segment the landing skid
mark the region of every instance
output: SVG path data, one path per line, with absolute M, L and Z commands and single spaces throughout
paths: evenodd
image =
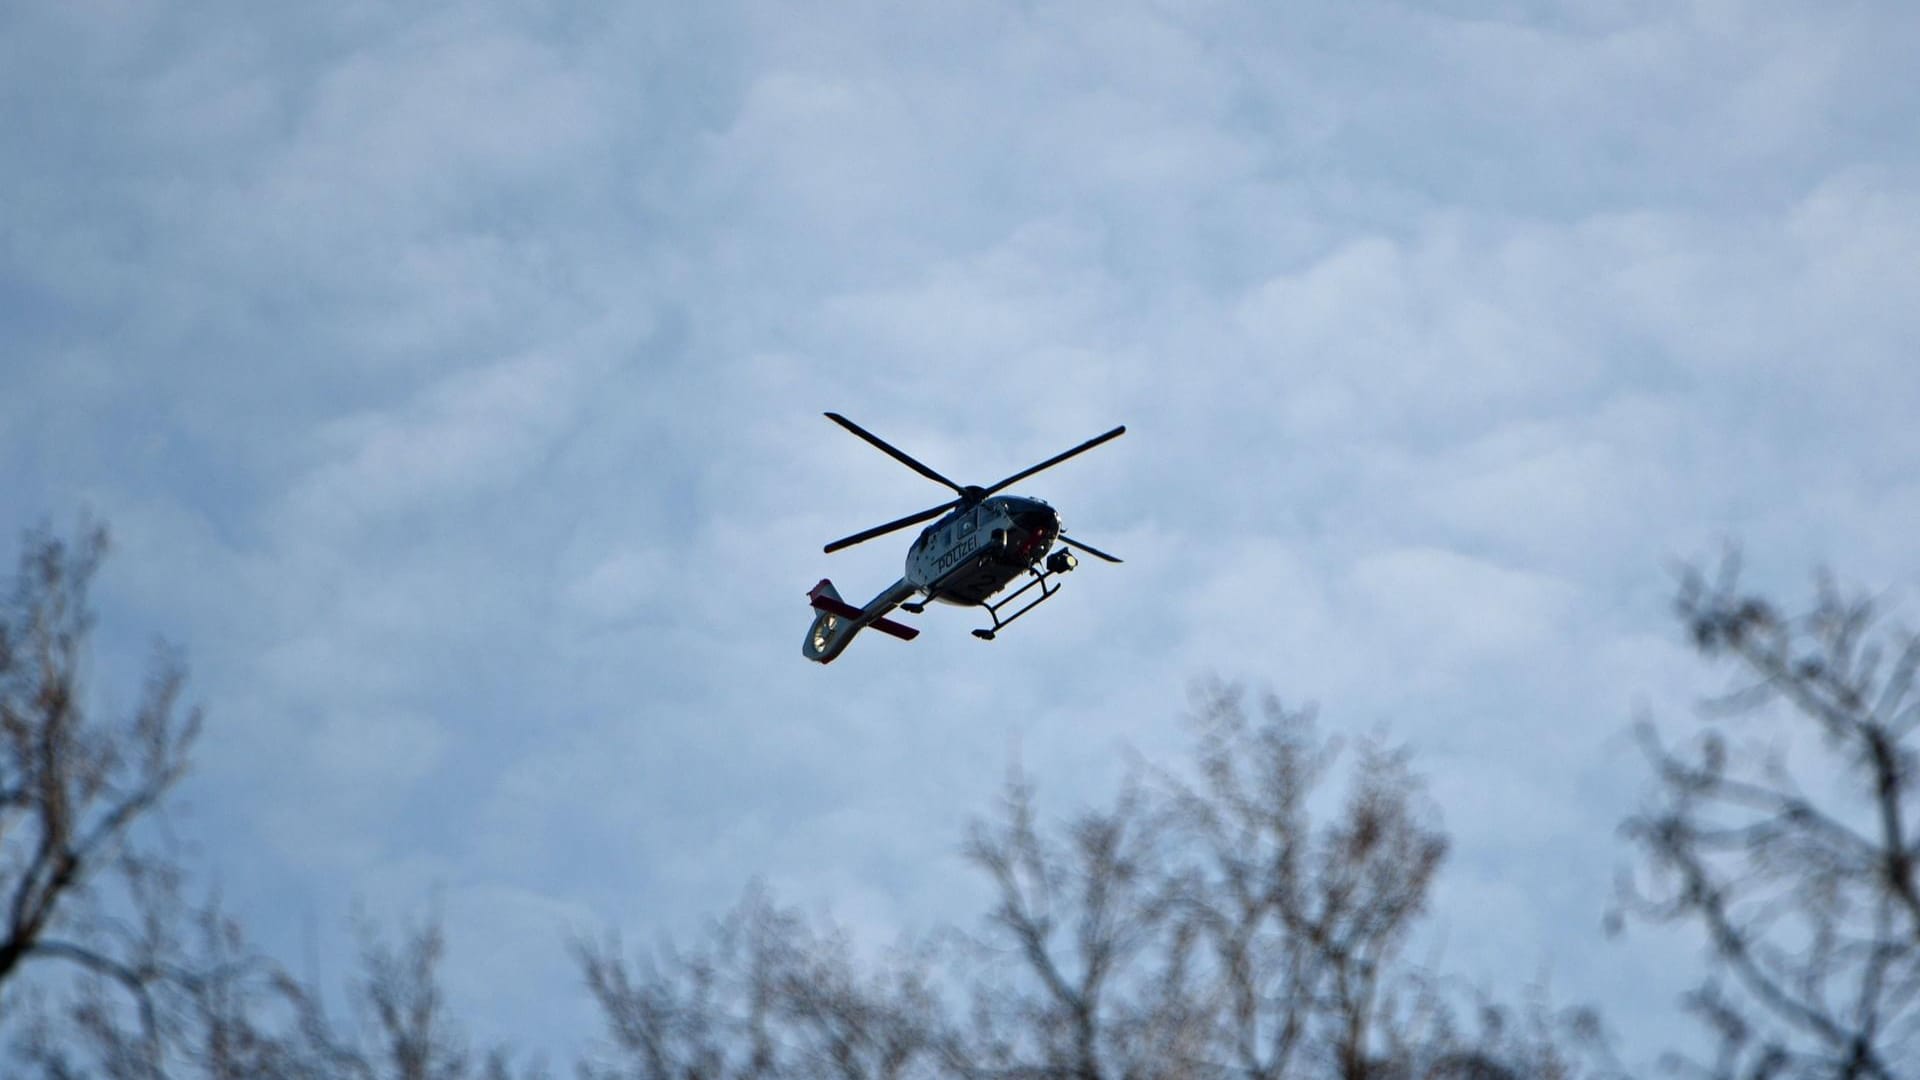
M 1049 585 L 1047 580 L 1065 571 L 1046 571 L 1030 568 L 1028 572 L 1033 575 L 1032 579 L 996 603 L 982 603 L 994 622 L 992 627 L 972 630 L 973 636 L 984 641 L 993 641 L 998 632 L 1057 593 L 1061 586 L 1057 583 Z M 1000 617 L 1000 611 L 1013 603 L 1036 586 L 1042 591 L 1005 618 Z

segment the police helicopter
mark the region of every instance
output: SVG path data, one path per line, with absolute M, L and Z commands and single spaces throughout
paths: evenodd
M 1040 499 L 998 494 L 1002 489 L 1125 433 L 1122 425 L 988 487 L 957 484 L 837 413 L 827 412 L 831 420 L 923 476 L 955 491 L 956 499 L 826 544 L 828 554 L 937 517 L 909 548 L 903 577 L 860 608 L 843 601 L 829 579 L 822 579 L 807 595 L 816 615 L 803 643 L 803 655 L 824 665 L 837 657 L 861 629 L 871 628 L 906 641 L 918 636 L 919 630 L 885 617 L 896 607 L 918 615 L 930 601 L 985 609 L 993 625 L 972 631 L 979 639 L 993 641 L 997 632 L 1058 592 L 1059 582 L 1048 582 L 1078 565 L 1071 548 L 1115 564 L 1123 561 L 1063 534 L 1058 512 Z M 990 599 L 1022 575 L 1032 578 L 997 602 Z M 1025 596 L 1027 602 L 1003 616 L 1002 611 Z

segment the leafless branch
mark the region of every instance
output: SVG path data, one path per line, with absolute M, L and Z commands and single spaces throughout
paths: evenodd
M 1739 680 L 1689 754 L 1667 747 L 1645 726 L 1641 737 L 1657 782 L 1650 803 L 1624 827 L 1646 861 L 1645 872 L 1623 888 L 1624 909 L 1648 919 L 1689 922 L 1706 931 L 1717 969 L 1691 998 L 1691 1007 L 1720 1037 L 1718 1059 L 1689 1065 L 1708 1077 L 1890 1077 L 1912 1071 L 1920 1050 L 1920 874 L 1916 874 L 1912 692 L 1920 647 L 1913 635 L 1881 627 L 1869 599 L 1846 596 L 1824 576 L 1809 614 L 1789 619 L 1770 601 L 1742 590 L 1731 559 L 1712 580 L 1696 569 L 1682 579 L 1677 608 L 1699 652 L 1731 663 Z M 1764 733 L 1777 747 L 1762 758 L 1730 751 L 1724 730 L 1738 725 L 1751 743 Z M 1807 742 L 1802 733 L 1815 736 L 1827 756 L 1786 767 L 1782 742 Z

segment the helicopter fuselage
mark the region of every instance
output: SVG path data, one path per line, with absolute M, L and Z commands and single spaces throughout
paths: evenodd
M 1059 535 L 1061 524 L 1056 510 L 1040 500 L 1017 496 L 994 496 L 946 514 L 925 529 L 911 547 L 906 560 L 904 580 L 931 601 L 964 606 L 978 606 L 1045 558 Z

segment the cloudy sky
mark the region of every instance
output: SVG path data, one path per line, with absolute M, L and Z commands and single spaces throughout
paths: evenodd
M 1450 969 L 1506 986 L 1547 972 L 1559 997 L 1599 1001 L 1642 1059 L 1676 1036 L 1668 1006 L 1693 968 L 1649 932 L 1608 943 L 1599 930 L 1644 772 L 1625 732 L 1641 706 L 1678 731 L 1710 678 L 1686 657 L 1668 613 L 1674 564 L 1741 543 L 1754 581 L 1799 596 L 1816 565 L 1916 601 L 1910 542 L 1920 524 L 1920 77 L 1920 7 L 1891 0 L 1100 2 L 281 5 L 27 0 L 0 12 L 0 532 L 97 515 L 118 544 L 98 594 L 103 702 L 125 704 L 154 635 L 185 646 L 209 724 L 179 817 L 199 868 L 281 953 L 339 977 L 349 914 L 447 916 L 456 996 L 476 1036 L 569 1052 L 594 1026 L 563 945 L 576 932 L 685 933 L 735 901 L 751 876 L 878 941 L 972 915 L 983 895 L 956 848 L 1018 758 L 1057 813 L 1102 800 L 1130 753 L 1176 761 L 1190 679 L 1215 673 L 1314 704 L 1333 733 L 1385 732 L 1412 745 L 1456 843 L 1431 926 Z M 1128 436 L 1020 486 L 1126 565 L 1083 564 L 1059 599 L 988 646 L 963 610 L 929 610 L 915 643 L 866 636 L 827 669 L 800 659 L 807 587 L 827 575 L 856 603 L 900 576 L 902 537 L 825 557 L 822 543 L 944 496 L 819 416 L 841 411 L 960 481 L 987 483 L 1122 422 Z

